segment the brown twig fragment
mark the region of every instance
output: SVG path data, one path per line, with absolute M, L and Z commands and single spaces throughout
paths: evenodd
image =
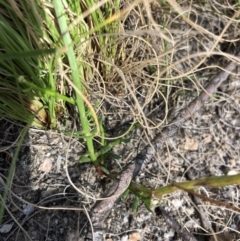
M 97 201 L 92 209 L 91 214 L 91 219 L 93 226 L 93 233 L 94 237 L 89 237 L 90 236 L 88 233 L 88 239 L 92 239 L 96 241 L 100 241 L 104 240 L 103 236 L 104 228 L 104 222 L 114 205 L 121 195 L 128 187 L 133 178 L 139 173 L 144 162 L 150 161 L 154 156 L 156 152 L 162 149 L 167 140 L 175 134 L 182 126 L 185 121 L 194 114 L 194 112 L 198 111 L 203 104 L 204 104 L 205 100 L 211 96 L 223 82 L 227 79 L 229 75 L 234 69 L 239 62 L 230 62 L 225 69 L 211 79 L 209 83 L 201 93 L 188 105 L 175 117 L 169 122 L 173 124 L 167 126 L 151 141 L 151 145 L 147 145 L 125 168 L 121 171 L 108 190 L 104 195 L 105 199 Z M 240 53 L 238 53 L 237 57 L 240 57 Z
M 211 232 L 211 224 L 209 220 L 209 216 L 208 214 L 202 206 L 202 204 L 203 204 L 201 199 L 194 195 L 191 195 L 194 203 L 196 204 L 195 208 L 198 213 L 198 214 L 200 217 L 202 227 L 207 231 Z M 191 180 L 194 180 L 194 176 L 193 171 L 191 168 L 187 173 L 187 177 Z
M 180 225 L 179 225 L 177 221 L 176 221 L 171 217 L 168 214 L 163 208 L 159 207 L 161 214 L 164 218 L 167 224 L 176 232 L 178 236 L 182 238 L 182 240 L 187 241 L 197 241 L 197 239 L 190 233 L 185 229 L 182 229 Z
M 103 238 L 104 222 L 107 217 L 111 211 L 113 206 L 115 203 L 127 188 L 134 177 L 139 173 L 141 166 L 134 163 L 129 163 L 124 169 L 117 177 L 113 182 L 109 189 L 104 193 L 103 198 L 107 198 L 96 202 L 91 212 L 91 220 L 94 231 L 93 234 L 94 237 L 91 237 L 91 233 L 88 233 L 87 239 L 98 241 L 104 240 Z
M 188 190 L 178 185 L 176 184 L 178 183 L 173 183 L 175 184 L 171 184 L 181 190 L 185 191 L 191 194 L 192 195 L 197 197 L 203 200 L 204 201 L 208 201 L 208 202 L 216 204 L 216 206 L 220 207 L 224 207 L 230 210 L 231 210 L 235 211 L 239 213 L 240 212 L 240 208 L 238 208 L 238 207 L 228 203 L 220 201 L 210 198 L 206 196 L 204 196 L 195 192 L 191 190 Z

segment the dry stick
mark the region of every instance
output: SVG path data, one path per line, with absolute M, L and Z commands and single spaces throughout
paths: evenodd
M 194 195 L 192 195 L 192 200 L 193 198 L 194 203 L 196 203 L 195 209 L 196 209 L 200 217 L 202 227 L 207 231 L 211 232 L 212 231 L 211 224 L 209 220 L 209 216 L 205 209 L 202 206 L 201 208 L 202 202 L 202 200 L 196 196 Z M 190 169 L 187 173 L 187 175 L 190 180 L 194 180 L 193 173 L 194 172 Z
M 103 236 L 104 230 L 104 224 L 105 220 L 111 211 L 115 203 L 120 197 L 121 195 L 128 187 L 133 178 L 139 173 L 144 162 L 148 162 L 152 159 L 156 152 L 163 148 L 165 142 L 177 132 L 188 118 L 192 116 L 194 112 L 198 111 L 204 103 L 206 99 L 212 95 L 222 83 L 224 81 L 228 78 L 229 75 L 234 69 L 238 63 L 234 62 L 230 62 L 225 69 L 211 79 L 209 83 L 199 96 L 194 99 L 191 103 L 184 108 L 184 110 L 171 120 L 171 125 L 165 127 L 151 142 L 152 143 L 148 145 L 122 170 L 107 191 L 103 195 L 106 199 L 97 201 L 93 207 L 91 213 L 91 218 L 93 229 L 93 233 L 94 237 L 91 237 L 91 232 L 89 232 L 87 236 L 87 240 L 92 239 L 96 241 L 100 241 L 104 240 Z M 240 57 L 240 51 L 237 55 L 237 57 Z
M 221 207 L 225 207 L 230 210 L 232 210 L 239 213 L 240 212 L 240 208 L 237 207 L 232 204 L 220 201 L 210 198 L 206 196 L 204 196 L 191 190 L 186 189 L 182 187 L 176 183 L 171 184 L 176 187 L 180 190 L 183 190 L 203 200 L 204 201 L 210 201 L 208 202 L 216 204 L 216 206 Z
M 185 229 L 181 229 L 181 227 L 177 221 L 176 221 L 171 217 L 169 215 L 161 206 L 160 209 L 161 213 L 165 220 L 168 225 L 177 233 L 179 237 L 182 237 L 182 240 L 187 241 L 197 241 L 197 239 L 190 233 Z

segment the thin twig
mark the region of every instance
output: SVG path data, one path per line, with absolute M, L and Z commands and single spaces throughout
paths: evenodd
M 181 229 L 181 227 L 176 220 L 175 220 L 171 217 L 169 215 L 164 209 L 160 207 L 160 209 L 161 213 L 165 220 L 168 225 L 177 233 L 179 237 L 182 237 L 182 240 L 187 241 L 197 241 L 197 239 L 190 233 L 185 229 Z
M 209 216 L 205 209 L 202 206 L 202 200 L 195 195 L 192 195 L 193 202 L 197 205 L 195 208 L 197 211 L 200 217 L 202 227 L 207 231 L 211 232 L 212 231 L 211 224 L 209 220 Z M 187 175 L 190 180 L 194 180 L 193 173 L 194 172 L 190 169 L 187 173 Z
M 191 190 L 186 189 L 182 187 L 176 183 L 171 184 L 181 190 L 183 190 L 203 200 L 204 201 L 208 201 L 208 202 L 216 204 L 216 206 L 220 207 L 224 207 L 230 210 L 231 210 L 235 211 L 239 213 L 240 212 L 240 208 L 236 206 L 235 206 L 232 204 L 220 201 L 210 198 L 206 196 L 204 196 Z

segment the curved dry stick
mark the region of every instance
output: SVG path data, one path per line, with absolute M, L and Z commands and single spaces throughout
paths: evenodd
M 179 223 L 170 216 L 169 215 L 164 209 L 165 208 L 159 207 L 161 214 L 164 218 L 166 223 L 177 233 L 179 237 L 182 237 L 182 240 L 187 241 L 197 241 L 197 240 L 186 228 L 182 229 Z
M 97 201 L 93 208 L 92 207 L 91 215 L 91 219 L 93 230 L 94 228 L 93 233 L 94 237 L 91 237 L 91 233 L 90 231 L 87 235 L 86 241 L 87 240 L 103 241 L 104 222 L 107 217 L 111 211 L 115 203 L 120 197 L 130 184 L 132 180 L 139 172 L 143 163 L 131 162 L 123 169 L 106 192 L 104 193 L 103 197 L 107 198 L 102 200 Z
M 111 211 L 115 203 L 120 197 L 121 195 L 128 187 L 133 178 L 139 173 L 144 162 L 148 162 L 152 159 L 156 152 L 156 150 L 160 150 L 164 145 L 164 143 L 178 131 L 186 120 L 187 119 L 192 116 L 194 112 L 198 111 L 208 97 L 210 97 L 217 89 L 228 77 L 240 61 L 238 62 L 230 62 L 225 69 L 211 79 L 205 89 L 188 105 L 182 111 L 171 120 L 171 125 L 167 126 L 151 141 L 151 145 L 149 144 L 122 170 L 104 195 L 103 195 L 106 199 L 97 201 L 93 207 L 91 213 L 91 218 L 93 229 L 93 233 L 94 237 L 91 237 L 91 232 L 88 233 L 86 240 L 103 241 L 104 239 L 104 222 L 107 217 Z M 237 57 L 240 57 L 240 51 L 237 55 Z

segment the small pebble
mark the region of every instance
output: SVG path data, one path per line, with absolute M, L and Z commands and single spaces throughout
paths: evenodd
M 2 227 L 0 229 L 0 233 L 7 233 L 11 231 L 9 230 L 11 230 L 13 225 L 11 224 L 6 224 L 2 225 Z

